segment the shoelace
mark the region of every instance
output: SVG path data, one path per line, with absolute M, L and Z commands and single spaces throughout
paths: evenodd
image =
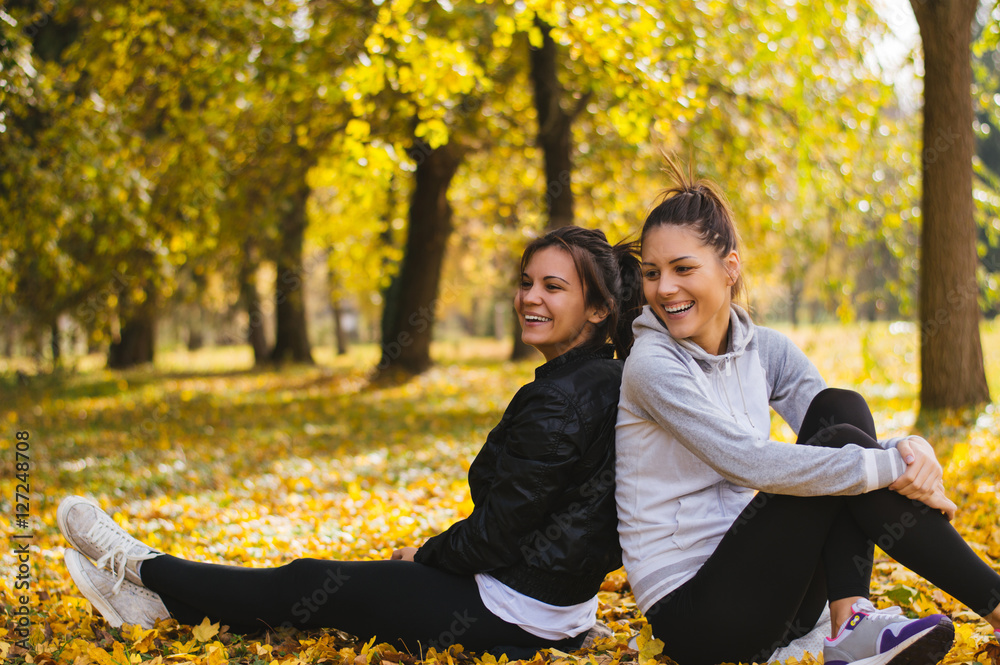
M 897 606 L 894 606 L 883 609 L 878 609 L 873 607 L 870 609 L 864 608 L 860 608 L 860 611 L 864 612 L 868 617 L 873 619 L 888 620 L 901 616 L 903 612 L 901 608 Z
M 130 562 L 137 562 L 147 560 L 155 557 L 156 553 L 150 552 L 146 554 L 128 554 L 128 549 L 135 544 L 129 538 L 98 519 L 87 533 L 87 538 L 91 540 L 96 547 L 107 550 L 106 554 L 98 559 L 95 563 L 96 568 L 104 568 L 106 564 L 111 573 L 118 578 L 112 589 L 112 594 L 116 595 L 125 581 L 126 567 Z

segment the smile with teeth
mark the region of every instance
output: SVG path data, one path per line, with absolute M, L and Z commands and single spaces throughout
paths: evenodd
M 676 304 L 668 305 L 664 305 L 664 308 L 667 313 L 674 314 L 680 313 L 686 311 L 695 305 L 693 301 L 685 301 L 687 302 Z
M 553 320 L 550 318 L 544 317 L 536 315 L 531 315 L 525 314 L 524 318 L 526 322 L 547 322 Z

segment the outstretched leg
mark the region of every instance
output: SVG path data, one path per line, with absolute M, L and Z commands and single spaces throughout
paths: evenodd
M 192 562 L 166 555 L 143 562 L 140 571 L 144 585 L 160 594 L 172 616 L 183 623 L 196 624 L 206 617 L 230 625 L 235 632 L 251 632 L 265 628 L 293 627 L 301 629 L 327 627 L 340 629 L 366 640 L 376 635 L 380 641 L 397 641 L 414 653 L 432 646 L 439 649 L 458 643 L 477 651 L 503 645 L 533 648 L 552 646 L 552 640 L 544 640 L 498 618 L 483 605 L 474 577 L 456 576 L 418 563 L 402 561 L 339 561 L 301 559 L 277 568 L 249 568 Z

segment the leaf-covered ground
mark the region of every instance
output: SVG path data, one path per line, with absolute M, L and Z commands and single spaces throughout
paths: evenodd
M 199 560 L 257 566 L 279 565 L 297 557 L 386 558 L 395 547 L 418 543 L 471 510 L 465 475 L 472 457 L 518 386 L 531 379 L 535 363 L 504 363 L 505 345 L 481 341 L 441 344 L 435 351 L 442 361 L 428 373 L 401 386 L 369 386 L 365 375 L 375 361 L 375 349 L 360 347 L 345 359 L 319 354 L 320 366 L 275 372 L 250 370 L 247 351 L 235 349 L 161 355 L 156 370 L 117 373 L 85 368 L 59 377 L 15 375 L 10 364 L 0 366 L 0 477 L 4 479 L 0 508 L 8 546 L 0 556 L 5 629 L 0 629 L 0 654 L 6 662 L 123 665 L 138 663 L 345 664 L 494 662 L 454 648 L 442 653 L 402 654 L 379 644 L 356 644 L 338 631 L 285 632 L 254 639 L 235 636 L 216 624 L 189 627 L 166 621 L 150 632 L 134 627 L 111 629 L 76 591 L 62 562 L 63 542 L 55 524 L 56 505 L 68 493 L 95 497 L 129 531 L 162 551 Z M 830 384 L 859 389 L 870 398 L 882 436 L 906 432 L 913 426 L 917 385 L 916 335 L 912 326 L 898 324 L 787 330 L 818 365 Z M 996 402 L 977 413 L 946 418 L 923 431 L 948 457 L 946 479 L 960 510 L 955 525 L 994 568 L 1000 558 L 1000 405 Z M 963 606 L 880 554 L 873 589 L 878 602 L 900 604 L 913 614 L 947 611 L 957 623 L 957 640 L 945 663 L 989 662 L 990 629 Z M 541 652 L 534 663 L 609 665 L 667 660 L 654 643 L 640 638 L 640 652 L 627 648 L 628 637 L 643 627 L 622 571 L 607 576 L 599 615 L 616 633 L 588 650 L 570 654 Z M 30 498 L 27 529 L 16 524 L 16 478 L 15 439 L 17 431 L 28 432 Z M 987 369 L 994 396 L 1000 391 L 1000 326 L 984 328 Z M 16 547 L 28 543 L 30 602 L 21 603 Z M 26 643 L 17 632 L 20 611 L 29 611 L 30 633 Z M 720 605 L 719 637 L 723 640 L 727 614 L 742 611 Z M 776 436 L 791 437 L 784 425 L 775 423 Z

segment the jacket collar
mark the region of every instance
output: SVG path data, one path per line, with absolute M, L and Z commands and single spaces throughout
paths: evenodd
M 535 379 L 544 378 L 559 369 L 571 363 L 591 359 L 614 359 L 614 346 L 610 344 L 605 344 L 600 346 L 585 345 L 573 348 L 554 359 L 536 368 L 535 373 Z

